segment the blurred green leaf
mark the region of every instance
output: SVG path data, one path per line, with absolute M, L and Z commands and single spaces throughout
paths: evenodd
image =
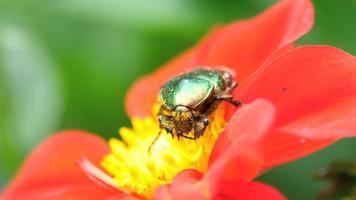
M 356 54 L 356 23 L 356 1 L 354 0 L 328 1 L 316 0 L 312 2 L 314 2 L 315 10 L 315 24 L 311 32 L 306 35 L 301 41 L 304 44 L 315 44 L 332 45 L 341 48 L 346 51 L 352 54 Z
M 246 17 L 250 17 L 276 0 L 255 1 L 247 0 L 241 0 L 237 2 L 224 2 L 192 0 L 188 1 L 182 0 L 137 0 L 133 1 L 123 0 L 104 0 L 100 1 L 92 0 L 79 0 L 75 1 L 67 0 L 61 1 L 50 1 L 43 4 L 43 1 L 38 1 L 37 8 L 48 15 L 52 15 L 91 24 L 101 24 L 120 27 L 122 29 L 127 29 L 158 34 L 172 34 L 187 38 L 196 37 L 207 31 L 211 27 L 217 24 L 225 23 L 238 18 Z
M 62 1 L 55 1 L 47 4 L 46 8 L 59 15 L 90 23 L 98 23 L 119 26 L 123 28 L 128 28 L 140 30 L 146 30 L 158 32 L 162 31 L 166 32 L 169 31 L 174 32 L 178 31 L 179 33 L 186 34 L 200 29 L 207 24 L 206 18 L 202 18 L 201 13 L 185 2 L 177 0 L 158 0 L 154 1 L 140 0 L 133 1 L 121 0 L 105 0 L 101 1 L 91 0 L 79 0 L 75 1 L 67 0 Z
M 1 99 L 0 134 L 0 150 L 1 169 L 7 175 L 14 172 L 17 167 L 19 161 L 25 153 L 29 152 L 34 146 L 48 134 L 57 130 L 63 99 L 60 81 L 60 74 L 53 61 L 42 46 L 40 41 L 30 30 L 14 23 L 7 23 L 4 19 L 0 23 L 0 49 L 1 53 L 0 72 L 1 83 L 0 88 L 2 100 Z

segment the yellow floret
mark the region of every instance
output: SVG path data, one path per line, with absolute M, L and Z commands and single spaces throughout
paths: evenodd
M 112 176 L 118 188 L 147 197 L 152 197 L 154 189 L 160 185 L 170 183 L 175 175 L 185 169 L 195 169 L 206 173 L 209 156 L 213 146 L 218 136 L 222 131 L 225 126 L 223 108 L 218 108 L 210 117 L 211 122 L 201 137 L 196 140 L 191 140 L 183 138 L 178 140 L 177 137 L 172 138 L 170 134 L 163 132 L 149 152 L 148 149 L 154 139 L 160 131 L 158 122 L 156 118 L 150 117 L 144 119 L 132 118 L 132 128 L 120 128 L 119 133 L 122 140 L 114 138 L 109 140 L 109 146 L 112 152 L 105 156 L 101 163 L 102 167 Z

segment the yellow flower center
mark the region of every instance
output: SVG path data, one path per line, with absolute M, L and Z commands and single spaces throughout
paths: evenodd
M 147 151 L 160 130 L 158 122 L 156 118 L 150 117 L 144 119 L 132 118 L 132 128 L 120 127 L 119 134 L 123 140 L 113 138 L 109 140 L 109 146 L 112 152 L 105 156 L 101 163 L 102 167 L 112 176 L 115 183 L 119 189 L 147 197 L 152 197 L 155 188 L 160 185 L 170 183 L 175 175 L 185 169 L 195 169 L 202 172 L 206 172 L 210 153 L 217 138 L 225 126 L 224 113 L 224 109 L 220 107 L 209 117 L 210 123 L 203 135 L 196 140 L 192 140 L 183 138 L 178 139 L 163 131 L 160 136 L 149 151 Z

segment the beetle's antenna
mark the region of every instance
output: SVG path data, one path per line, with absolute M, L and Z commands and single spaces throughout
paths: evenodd
M 149 154 L 153 146 L 156 142 L 160 136 L 162 132 L 162 130 L 161 128 L 159 132 L 151 143 L 148 149 Z

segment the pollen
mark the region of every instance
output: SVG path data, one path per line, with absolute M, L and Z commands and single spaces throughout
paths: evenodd
M 158 122 L 155 117 L 150 117 L 143 119 L 135 118 L 131 118 L 132 128 L 128 128 L 124 127 L 119 130 L 120 139 L 113 138 L 109 140 L 109 145 L 111 152 L 103 158 L 101 165 L 109 175 L 111 175 L 118 189 L 149 198 L 153 196 L 154 189 L 163 184 L 169 184 L 175 175 L 186 169 L 195 169 L 202 172 L 206 172 L 210 153 L 217 138 L 224 128 L 226 123 L 224 119 L 224 109 L 220 107 L 209 117 L 211 122 L 204 132 L 204 135 L 195 140 L 173 137 L 169 134 L 163 131 L 150 150 L 148 150 L 153 141 L 156 137 L 160 130 Z

